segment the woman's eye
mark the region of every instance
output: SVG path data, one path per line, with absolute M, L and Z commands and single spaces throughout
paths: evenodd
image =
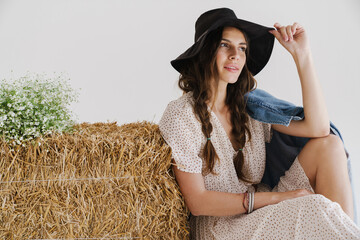
M 223 47 L 228 47 L 228 44 L 226 43 L 220 43 L 220 46 Z
M 246 51 L 246 47 L 240 47 L 240 51 L 246 52 L 244 51 Z

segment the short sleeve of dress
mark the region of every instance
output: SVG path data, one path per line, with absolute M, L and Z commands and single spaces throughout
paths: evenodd
M 203 137 L 199 128 L 199 124 L 192 110 L 192 106 L 188 103 L 184 97 L 169 103 L 159 123 L 159 129 L 164 139 L 171 148 L 172 152 L 172 156 L 179 170 L 191 173 L 202 173 L 202 160 L 199 156 L 201 147 L 201 140 Z
M 262 123 L 264 132 L 265 140 L 265 142 L 269 143 L 271 141 L 272 135 L 272 131 L 271 124 L 267 123 Z

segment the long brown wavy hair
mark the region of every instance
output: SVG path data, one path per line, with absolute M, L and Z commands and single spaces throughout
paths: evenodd
M 206 104 L 211 98 L 213 93 L 216 98 L 217 86 L 215 87 L 215 92 L 211 92 L 210 79 L 213 77 L 218 85 L 219 79 L 216 64 L 216 56 L 222 36 L 223 27 L 209 33 L 203 47 L 198 55 L 190 60 L 187 66 L 183 68 L 178 81 L 178 86 L 186 93 L 192 91 L 194 103 L 193 109 L 196 116 L 202 125 L 202 131 L 206 139 L 210 138 L 213 128 L 210 119 L 210 113 Z M 256 81 L 248 69 L 245 62 L 245 64 L 238 79 L 235 83 L 227 85 L 226 104 L 231 112 L 232 133 L 236 142 L 236 146 L 244 147 L 246 142 L 246 131 L 250 142 L 251 136 L 248 126 L 249 117 L 246 111 L 246 103 L 245 94 L 256 88 Z M 214 147 L 211 141 L 207 141 L 204 147 L 202 154 L 206 164 L 203 170 L 203 176 L 210 173 L 215 174 L 214 169 L 215 161 L 219 160 Z M 242 150 L 238 152 L 233 161 L 238 178 L 246 182 L 252 183 L 243 173 L 244 157 Z M 246 56 L 248 56 L 249 46 L 249 41 L 243 31 L 247 44 Z

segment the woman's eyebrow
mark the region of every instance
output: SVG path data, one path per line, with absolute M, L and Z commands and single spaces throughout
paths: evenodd
M 231 41 L 227 39 L 223 38 L 222 37 L 222 41 L 225 41 L 231 43 Z M 247 45 L 246 42 L 240 42 L 239 45 Z

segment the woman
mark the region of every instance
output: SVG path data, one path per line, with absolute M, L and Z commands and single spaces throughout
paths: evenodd
M 174 172 L 187 206 L 192 214 L 190 219 L 191 237 L 195 239 L 295 239 L 360 239 L 360 231 L 352 220 L 353 216 L 351 189 L 347 172 L 346 157 L 341 140 L 337 137 L 329 134 L 329 121 L 324 99 L 314 69 L 309 46 L 304 28 L 295 23 L 286 27 L 276 23 L 273 29 L 238 19 L 231 9 L 222 8 L 209 11 L 201 15 L 197 21 L 194 45 L 172 62 L 173 67 L 180 72 L 179 86 L 186 94 L 169 104 L 159 124 L 162 135 L 171 148 L 175 164 Z M 254 77 L 267 63 L 272 51 L 274 36 L 292 56 L 297 67 L 302 87 L 305 118 L 300 121 L 292 121 L 289 126 L 263 123 L 249 117 L 246 111 L 246 94 L 256 87 Z M 271 140 L 271 129 L 290 135 L 312 138 L 304 147 L 292 165 L 273 190 L 260 182 L 265 169 L 265 143 Z

